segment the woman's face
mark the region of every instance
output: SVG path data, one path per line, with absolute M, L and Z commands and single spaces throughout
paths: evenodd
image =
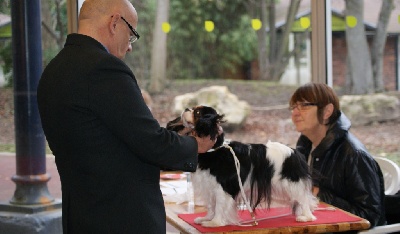
M 318 108 L 315 104 L 307 102 L 297 102 L 296 105 L 291 107 L 291 112 L 292 122 L 293 122 L 295 126 L 297 131 L 308 137 L 312 136 L 313 133 L 318 132 L 317 130 L 322 126 L 324 126 L 325 125 L 319 123 L 317 112 Z

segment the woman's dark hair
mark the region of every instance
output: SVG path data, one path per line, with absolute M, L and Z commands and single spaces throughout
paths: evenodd
M 289 101 L 289 105 L 292 106 L 299 102 L 305 102 L 316 103 L 318 108 L 317 114 L 319 122 L 322 124 L 323 122 L 323 110 L 328 104 L 332 104 L 334 108 L 332 114 L 328 120 L 327 126 L 335 122 L 339 118 L 340 114 L 340 105 L 338 96 L 335 93 L 332 88 L 327 85 L 323 83 L 312 83 L 312 82 L 301 86 L 296 90 Z

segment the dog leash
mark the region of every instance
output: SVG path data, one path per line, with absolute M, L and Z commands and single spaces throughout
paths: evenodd
M 293 212 L 289 212 L 279 215 L 271 216 L 263 218 L 256 219 L 256 221 L 261 221 L 265 220 L 278 218 L 291 215 L 292 213 Z M 336 208 L 332 207 L 324 207 L 320 208 L 316 208 L 315 211 L 336 211 Z M 239 223 L 243 224 L 253 222 L 253 220 L 244 220 Z M 242 226 L 250 226 L 248 225 L 239 225 Z
M 229 149 L 231 153 L 233 156 L 238 177 L 238 181 L 241 192 L 242 198 L 244 201 L 248 210 L 249 210 L 252 220 L 245 220 L 240 222 L 238 226 L 256 226 L 258 225 L 258 221 L 260 221 L 268 219 L 272 219 L 287 216 L 291 214 L 291 212 L 289 213 L 273 216 L 268 217 L 264 218 L 256 219 L 254 212 L 250 205 L 250 204 L 244 191 L 243 184 L 240 177 L 240 163 L 235 153 L 230 145 L 229 146 L 229 141 L 225 141 L 222 145 L 214 149 L 211 149 L 207 152 L 212 152 L 224 147 L 225 148 Z M 324 208 L 317 208 L 314 210 L 327 211 L 335 211 L 336 209 L 332 207 L 326 207 Z M 244 223 L 249 223 L 252 222 L 254 223 L 248 225 Z M 251 147 L 250 149 L 249 147 L 249 155 L 250 153 Z
M 249 211 L 252 218 L 252 221 L 248 221 L 244 223 L 254 222 L 251 225 L 239 224 L 239 226 L 256 226 L 259 224 L 258 223 L 253 210 L 251 207 L 246 195 L 245 194 L 242 181 L 241 182 L 240 173 L 240 163 L 236 155 L 231 146 L 229 146 L 227 142 L 224 142 L 221 146 L 215 149 L 214 149 L 210 151 L 215 151 L 223 147 L 224 147 L 230 150 L 230 151 L 233 156 L 238 177 L 238 181 L 241 192 L 242 198 L 244 201 Z

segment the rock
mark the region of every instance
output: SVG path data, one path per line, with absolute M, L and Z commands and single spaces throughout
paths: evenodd
M 174 101 L 173 110 L 174 113 L 180 115 L 185 108 L 190 108 L 199 105 L 204 105 L 212 107 L 216 109 L 218 113 L 226 115 L 225 116 L 226 123 L 223 126 L 225 131 L 232 131 L 241 127 L 245 123 L 246 119 L 250 113 L 251 109 L 249 104 L 245 101 L 239 100 L 237 96 L 231 93 L 226 86 L 212 86 L 203 88 L 196 92 L 192 93 L 188 93 L 175 97 Z
M 340 100 L 341 108 L 344 113 L 351 121 L 353 126 L 366 125 L 371 124 L 375 122 L 382 122 L 396 119 L 400 117 L 400 103 L 399 99 L 395 96 L 388 95 L 384 94 L 369 94 L 367 95 L 346 95 L 342 96 Z

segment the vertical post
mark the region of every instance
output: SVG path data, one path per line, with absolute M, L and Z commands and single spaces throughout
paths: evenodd
M 72 33 L 76 33 L 78 29 L 78 18 L 80 10 L 81 7 L 84 1 L 85 0 L 67 0 L 67 6 L 68 24 L 68 34 Z
M 399 91 L 400 89 L 400 36 L 396 36 L 395 43 L 395 57 L 396 57 L 395 61 L 397 61 L 396 68 L 396 85 L 395 90 Z
M 331 49 L 332 45 L 331 38 L 331 14 L 330 1 L 311 1 L 311 9 L 312 41 L 312 53 L 312 81 L 317 82 L 326 83 L 332 87 L 332 56 Z
M 45 139 L 41 124 L 37 103 L 37 87 L 42 71 L 41 23 L 40 0 L 13 0 L 11 3 L 12 27 L 13 70 L 14 78 L 14 108 L 16 151 L 16 175 L 12 176 L 12 180 L 16 183 L 16 189 L 10 203 L 14 204 L 23 205 L 44 204 L 51 203 L 55 199 L 49 194 L 47 183 L 50 179 L 50 175 L 46 173 L 45 143 Z
M 78 0 L 68 0 L 67 2 L 67 6 L 68 24 L 68 34 L 72 33 L 76 33 L 77 31 L 78 23 L 77 25 L 78 11 Z

